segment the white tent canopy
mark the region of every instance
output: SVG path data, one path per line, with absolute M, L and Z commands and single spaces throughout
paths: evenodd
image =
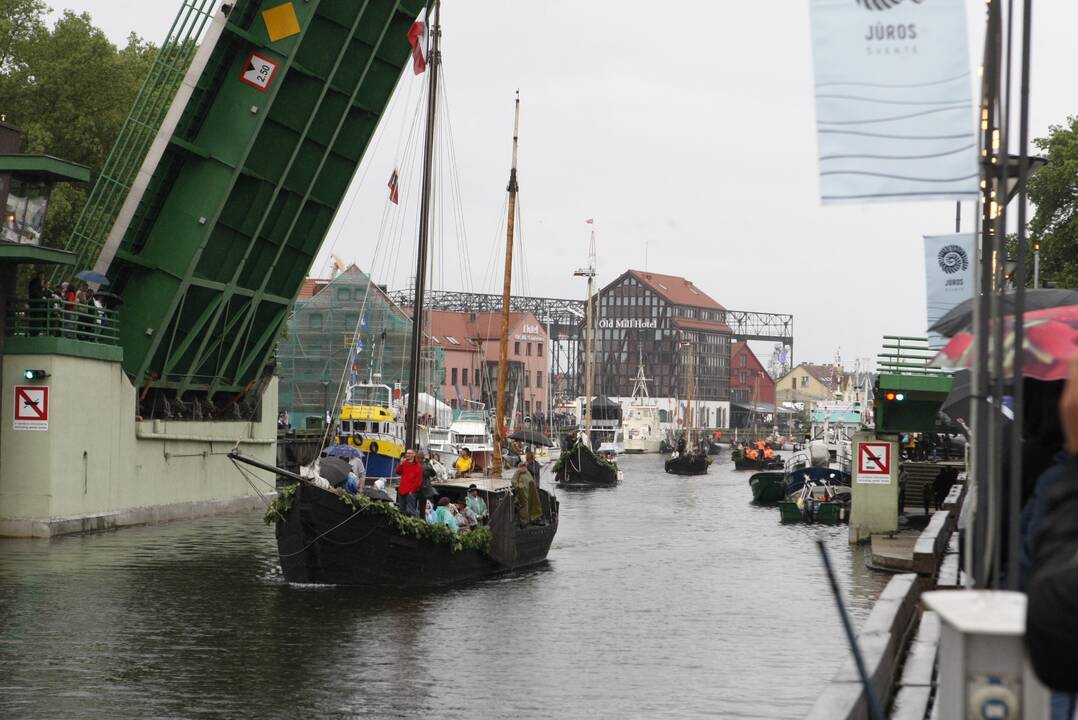
M 435 425 L 442 427 L 448 427 L 452 421 L 452 408 L 447 404 L 426 393 L 420 393 L 417 397 L 417 413 L 420 415 L 431 415 L 435 420 Z M 408 397 L 407 394 L 404 398 L 404 407 L 407 407 Z

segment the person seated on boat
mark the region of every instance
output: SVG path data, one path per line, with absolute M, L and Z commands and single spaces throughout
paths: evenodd
M 485 525 L 489 517 L 489 511 L 486 502 L 480 495 L 476 484 L 471 484 L 468 489 L 468 493 L 465 501 L 467 508 L 473 512 L 477 519 L 479 525 Z
M 770 446 L 766 446 L 763 451 L 763 456 L 765 460 L 774 460 L 775 456 L 775 452 Z
M 456 509 L 457 522 L 460 530 L 471 530 L 479 527 L 479 521 L 475 512 L 468 507 L 465 501 L 461 500 L 454 503 L 453 505 Z
M 403 460 L 395 467 L 395 473 L 400 476 L 400 480 L 397 492 L 397 504 L 402 513 L 415 517 L 419 517 L 419 494 L 423 485 L 423 467 L 417 458 L 416 452 L 412 449 L 408 449 Z
M 458 477 L 463 477 L 473 471 L 474 467 L 474 463 L 471 452 L 467 447 L 463 447 L 456 461 L 454 462 L 453 467 Z
M 366 484 L 366 472 L 364 464 L 360 456 L 357 455 L 348 461 L 352 473 L 355 475 L 358 489 L 357 492 L 362 492 Z
M 430 524 L 436 524 L 437 520 L 436 509 L 433 503 L 429 499 L 425 502 L 423 518 Z
M 448 472 L 443 463 L 441 463 L 439 455 L 433 452 L 430 456 L 430 466 L 435 472 L 435 476 L 434 480 L 438 482 L 445 482 L 448 478 Z
M 747 458 L 751 460 L 757 460 L 759 456 L 759 453 L 757 449 L 750 446 L 745 450 L 744 455 Z
M 434 520 L 433 524 L 441 524 L 446 526 L 454 533 L 458 532 L 458 525 L 455 517 L 452 511 L 450 510 L 451 502 L 448 497 L 443 497 L 439 499 L 437 508 L 434 512 Z
M 511 482 L 514 499 L 514 506 L 519 526 L 524 527 L 534 523 L 544 524 L 541 501 L 538 490 L 525 462 L 521 460 L 514 474 Z
M 381 478 L 374 481 L 373 486 L 366 487 L 360 492 L 369 499 L 392 502 L 391 498 L 385 490 L 385 480 Z
M 683 436 L 678 439 L 676 446 L 676 451 L 679 456 L 685 453 L 687 444 L 685 439 Z

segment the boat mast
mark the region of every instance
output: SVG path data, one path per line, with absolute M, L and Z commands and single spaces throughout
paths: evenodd
M 518 90 L 515 101 L 515 110 L 510 177 L 507 189 L 509 193 L 504 273 L 498 367 L 498 381 L 496 395 L 496 411 L 492 466 L 493 477 L 498 478 L 502 477 L 502 455 L 501 448 L 505 419 L 505 393 L 507 381 L 507 356 L 510 313 L 512 268 L 516 199 L 518 189 L 517 176 L 517 159 L 520 106 Z
M 593 296 L 593 282 L 595 274 L 595 238 L 593 229 L 590 236 L 590 242 L 589 263 L 587 268 L 576 272 L 575 275 L 587 277 L 586 316 L 585 380 L 584 419 L 584 426 L 585 434 L 590 442 L 592 421 L 591 403 L 593 380 L 593 347 L 594 343 L 593 310 L 592 300 Z
M 423 334 L 424 298 L 427 266 L 433 177 L 433 160 L 435 135 L 436 105 L 440 60 L 440 0 L 434 0 L 430 15 L 433 19 L 431 30 L 431 43 L 428 66 L 429 71 L 427 112 L 419 235 L 412 319 L 413 323 L 410 347 L 409 393 L 406 411 L 406 448 L 415 448 L 418 413 L 418 395 Z
M 694 371 L 694 356 L 692 344 L 688 342 L 688 347 L 687 392 L 687 400 L 686 445 L 688 450 L 691 446 L 694 420 L 693 395 Z

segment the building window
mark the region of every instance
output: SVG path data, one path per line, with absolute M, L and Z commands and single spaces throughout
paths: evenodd
M 740 366 L 741 368 L 747 367 L 747 358 L 746 354 L 742 353 L 739 358 Z
M 461 368 L 461 384 L 464 386 L 468 386 L 469 382 L 469 373 L 467 368 Z
M 309 329 L 321 329 L 323 326 L 323 322 L 322 315 L 318 313 L 313 313 L 309 315 Z
M 532 343 L 527 341 L 526 346 L 526 355 L 531 357 L 532 353 Z
M 451 384 L 455 386 L 458 382 L 458 368 L 451 368 Z
M 536 414 L 540 414 L 542 411 L 542 405 L 541 401 L 536 400 L 538 401 L 535 401 L 535 410 Z
M 537 356 L 539 357 L 543 357 L 543 343 L 539 342 L 541 343 L 537 343 Z
M 525 415 L 530 414 L 530 401 L 525 399 L 524 404 L 524 411 Z
M 542 381 L 543 371 L 536 371 L 536 381 L 535 385 L 538 389 L 542 387 Z
M 529 370 L 525 370 L 523 375 L 524 381 L 524 387 L 530 387 L 530 383 L 531 373 Z
M 347 301 L 351 300 L 351 292 L 349 288 L 337 288 L 337 301 Z
M 803 388 L 808 386 L 808 380 L 809 380 L 808 376 L 804 376 L 802 377 L 801 378 L 801 387 L 804 387 Z
M 519 357 L 520 353 L 520 342 L 518 341 L 514 341 L 514 355 Z

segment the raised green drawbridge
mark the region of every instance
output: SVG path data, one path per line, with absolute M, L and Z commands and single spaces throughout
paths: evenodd
M 128 119 L 69 244 L 84 266 L 108 272 L 112 290 L 122 297 L 120 332 L 124 366 L 136 385 L 186 400 L 203 398 L 218 406 L 255 386 L 270 358 L 279 332 L 357 168 L 410 53 L 407 31 L 423 7 L 423 0 L 242 0 L 228 4 L 206 0 L 186 0 Z

